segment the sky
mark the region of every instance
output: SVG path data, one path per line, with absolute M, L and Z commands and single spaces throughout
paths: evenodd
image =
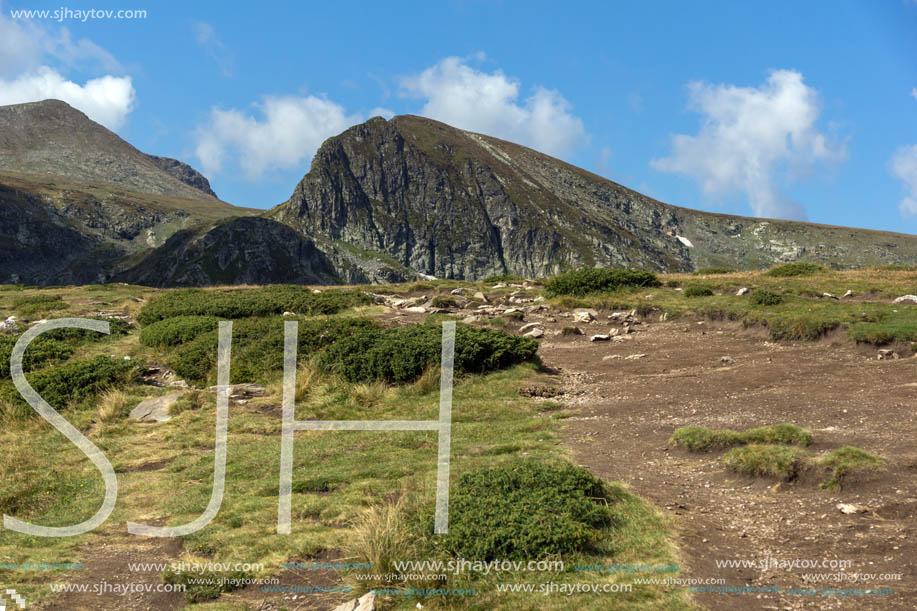
M 54 98 L 63 99 L 147 153 L 180 158 L 204 173 L 221 198 L 236 205 L 266 208 L 287 200 L 323 140 L 375 115 L 421 114 L 461 128 L 516 141 L 579 166 L 665 202 L 709 211 L 917 233 L 917 0 L 809 2 L 570 2 L 507 1 L 235 3 L 145 2 L 73 4 L 0 0 L 0 105 Z M 21 11 L 49 11 L 47 17 L 22 15 Z

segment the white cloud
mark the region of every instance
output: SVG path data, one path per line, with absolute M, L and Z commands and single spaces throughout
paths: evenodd
M 917 87 L 914 87 L 911 92 L 911 96 L 917 99 Z
M 233 75 L 233 58 L 229 49 L 223 42 L 219 40 L 212 25 L 205 22 L 199 22 L 192 25 L 195 38 L 197 43 L 204 49 L 208 56 L 216 62 L 224 76 L 229 77 Z
M 74 40 L 67 28 L 50 29 L 33 20 L 7 18 L 5 10 L 0 13 L 0 105 L 16 104 L 53 98 L 62 100 L 84 112 L 92 119 L 112 129 L 120 128 L 135 105 L 136 96 L 130 76 L 115 76 L 110 74 L 87 80 L 82 85 L 67 78 L 61 73 L 60 68 L 75 68 L 120 73 L 125 70 L 111 54 L 88 39 Z
M 133 108 L 136 98 L 130 77 L 115 77 L 109 75 L 89 80 L 83 85 L 68 80 L 51 68 L 42 67 L 8 81 L 0 79 L 0 105 L 16 104 L 47 99 L 59 99 L 82 111 L 92 119 L 113 130 L 122 126 L 127 116 Z
M 447 57 L 419 74 L 400 79 L 402 95 L 424 99 L 425 103 L 420 114 L 466 130 L 479 132 L 517 142 L 555 156 L 565 155 L 586 139 L 582 121 L 571 113 L 572 107 L 559 92 L 537 86 L 531 95 L 520 103 L 520 83 L 498 70 L 488 73 L 471 68 L 462 57 Z M 483 54 L 479 54 L 476 59 L 483 59 Z
M 803 207 L 790 201 L 780 192 L 779 183 L 807 173 L 819 162 L 835 162 L 843 160 L 846 155 L 843 144 L 833 144 L 814 126 L 820 111 L 816 91 L 804 84 L 802 74 L 788 70 L 772 71 L 765 83 L 758 88 L 708 84 L 696 82 L 689 84 L 689 107 L 703 116 L 703 123 L 695 136 L 679 134 L 672 136 L 672 156 L 654 160 L 650 164 L 661 171 L 681 173 L 698 180 L 706 194 L 715 195 L 732 191 L 745 192 L 755 215 L 782 218 L 806 218 Z
M 899 149 L 891 159 L 891 170 L 893 175 L 904 182 L 908 193 L 899 204 L 899 210 L 903 216 L 917 216 L 917 145 L 911 145 Z
M 348 115 L 341 106 L 329 100 L 312 96 L 305 97 L 289 96 L 266 96 L 261 103 L 255 105 L 261 118 L 238 110 L 212 109 L 209 123 L 198 129 L 196 136 L 196 153 L 206 173 L 215 174 L 223 171 L 228 159 L 240 168 L 248 180 L 255 180 L 269 170 L 292 168 L 303 163 L 304 159 L 313 154 L 324 140 L 363 120 L 360 115 Z

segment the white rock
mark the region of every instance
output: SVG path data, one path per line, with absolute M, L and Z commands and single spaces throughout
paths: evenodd
M 912 295 L 908 294 L 897 298 L 893 302 L 897 304 L 900 303 L 917 303 L 917 295 Z
M 426 313 L 427 309 L 421 306 L 412 306 L 406 308 L 406 311 L 416 313 Z
M 620 359 L 622 357 L 619 355 L 607 355 L 602 358 L 602 361 L 607 361 L 616 359 Z
M 599 341 L 608 341 L 611 339 L 611 335 L 605 334 L 597 334 L 592 336 L 591 336 L 590 340 L 594 342 Z
M 609 336 L 614 337 L 620 334 L 620 329 L 616 328 L 611 328 L 609 331 Z
M 846 298 L 854 296 L 854 294 L 852 290 L 847 290 L 843 295 L 843 296 L 841 297 Z
M 835 300 L 839 298 L 830 293 L 826 292 L 824 292 L 822 296 L 825 298 L 835 299 Z
M 291 316 L 295 316 L 294 312 L 286 311 L 281 315 L 284 317 Z
M 594 320 L 596 318 L 592 312 L 584 310 L 580 310 L 575 312 L 574 313 L 574 321 L 579 322 L 588 323 Z
M 475 292 L 473 298 L 476 300 L 482 301 L 485 303 L 489 302 L 488 301 L 487 297 L 480 291 L 476 291 L 478 292 Z
M 313 289 L 312 292 L 314 294 L 321 294 L 322 292 L 321 290 L 317 289 Z
M 518 330 L 522 333 L 535 329 L 543 327 L 542 323 L 538 322 L 532 322 L 524 325 Z
M 676 235 L 675 237 L 683 244 L 689 248 L 693 248 L 693 244 L 688 238 L 681 236 Z
M 750 289 L 746 287 L 742 287 L 741 289 L 740 287 L 736 293 L 736 296 L 742 296 L 749 293 Z
M 843 513 L 849 515 L 859 513 L 865 513 L 867 510 L 867 508 L 854 504 L 838 503 L 835 507 Z
M 525 337 L 539 338 L 544 337 L 545 333 L 544 329 L 537 327 L 532 329 L 528 332 L 523 335 Z
M 334 608 L 333 611 L 375 611 L 375 595 L 371 592 L 366 594 L 358 599 L 353 599 L 342 604 Z
M 507 286 L 507 284 L 503 283 L 499 283 L 497 284 L 492 286 L 491 288 L 494 289 L 506 288 Z
M 643 353 L 639 353 L 641 354 L 635 354 L 625 357 L 625 360 L 634 360 L 643 358 L 647 357 L 647 354 Z
M 480 319 L 480 317 L 476 315 L 469 315 L 464 318 L 463 318 L 462 322 L 466 324 L 472 324 L 478 322 Z

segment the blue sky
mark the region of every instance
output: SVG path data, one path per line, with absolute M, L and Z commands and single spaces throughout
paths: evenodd
M 94 0 L 91 5 L 3 0 L 0 21 L 0 105 L 51 96 L 66 99 L 146 152 L 180 158 L 205 172 L 220 197 L 239 206 L 268 207 L 284 201 L 304 174 L 320 141 L 374 114 L 423 114 L 466 128 L 522 142 L 669 203 L 712 211 L 787 218 L 917 233 L 917 1 L 788 3 L 686 2 L 603 3 L 510 2 L 308 3 L 110 3 Z M 128 7 L 148 13 L 141 19 L 12 17 L 13 10 L 119 10 Z

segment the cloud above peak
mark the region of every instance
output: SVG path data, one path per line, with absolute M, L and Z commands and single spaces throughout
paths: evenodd
M 845 145 L 831 142 L 816 126 L 820 110 L 816 91 L 805 84 L 801 73 L 790 70 L 774 70 L 760 87 L 752 87 L 694 82 L 688 85 L 689 108 L 703 117 L 697 135 L 672 135 L 672 152 L 669 157 L 653 160 L 650 165 L 661 171 L 685 174 L 699 182 L 704 192 L 712 196 L 733 192 L 745 193 L 755 216 L 802 219 L 806 217 L 804 208 L 788 199 L 781 191 L 782 184 L 809 173 L 820 163 L 837 163 L 846 157 Z
M 63 100 L 86 114 L 92 119 L 114 130 L 121 127 L 136 103 L 136 95 L 130 76 L 115 76 L 125 71 L 112 55 L 88 39 L 74 40 L 67 28 L 46 28 L 28 20 L 14 20 L 0 13 L 0 106 L 38 101 L 51 98 Z M 81 84 L 64 76 L 60 70 L 84 69 L 115 73 L 89 79 Z
M 534 88 L 528 97 L 520 101 L 521 83 L 498 69 L 490 73 L 474 69 L 466 58 L 447 57 L 418 74 L 400 78 L 401 96 L 425 100 L 420 114 L 469 131 L 479 132 L 520 143 L 554 156 L 565 156 L 586 140 L 586 133 L 581 120 L 572 113 L 572 106 L 559 92 L 539 86 Z M 478 54 L 472 59 L 483 60 L 483 54 Z

